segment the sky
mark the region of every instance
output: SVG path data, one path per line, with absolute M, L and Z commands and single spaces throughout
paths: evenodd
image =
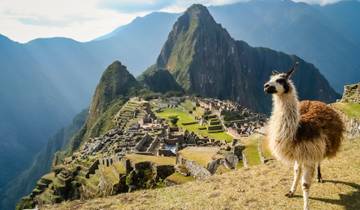
M 4 35 L 15 41 L 24 43 L 36 38 L 51 37 L 68 37 L 80 41 L 88 41 L 110 32 L 120 26 L 128 23 L 138 16 L 143 16 L 154 11 L 177 12 L 182 12 L 189 6 L 194 3 L 200 3 L 206 5 L 221 5 L 233 3 L 247 0 L 148 0 L 0 0 L 0 34 Z M 293 0 L 311 3 L 325 4 L 335 2 L 339 0 Z

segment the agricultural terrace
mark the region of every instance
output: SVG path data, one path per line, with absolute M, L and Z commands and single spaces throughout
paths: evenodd
M 171 126 L 171 118 L 178 117 L 177 126 L 190 132 L 193 132 L 200 136 L 209 138 L 217 140 L 225 140 L 226 142 L 230 142 L 234 139 L 222 129 L 220 129 L 221 124 L 220 120 L 216 119 L 210 119 L 208 124 L 203 126 L 198 123 L 195 119 L 195 117 L 199 117 L 204 114 L 204 110 L 200 107 L 196 107 L 191 101 L 187 100 L 178 107 L 174 108 L 166 108 L 159 112 L 155 112 L 158 118 L 162 118 L 168 120 Z

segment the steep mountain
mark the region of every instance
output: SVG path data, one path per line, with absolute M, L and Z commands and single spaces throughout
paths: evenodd
M 317 8 L 329 19 L 334 23 L 338 30 L 340 32 L 350 40 L 360 46 L 360 28 L 358 25 L 358 21 L 360 18 L 360 2 L 357 0 L 345 0 L 332 4 L 328 4 L 322 7 Z
M 29 165 L 34 156 L 47 141 L 50 136 L 54 134 L 56 130 L 68 123 L 76 113 L 76 110 L 58 88 L 53 84 L 42 70 L 41 66 L 23 46 L 0 35 L 0 117 L 0 169 L 0 192 L 4 189 L 5 184 L 15 177 L 22 170 Z
M 95 93 L 93 97 L 89 112 L 88 122 L 93 125 L 93 121 L 99 117 L 106 109 L 109 104 L 115 99 L 120 96 L 126 96 L 132 94 L 136 89 L 140 87 L 138 81 L 127 71 L 126 67 L 122 65 L 119 61 L 115 61 L 106 69 L 101 78 L 99 83 L 96 88 Z
M 140 75 L 153 61 L 160 50 L 162 45 L 166 41 L 166 37 L 178 15 L 174 14 L 159 12 L 155 12 L 145 16 L 136 18 L 129 24 L 118 28 L 109 34 L 89 42 L 83 43 L 83 44 L 88 51 L 96 53 L 96 59 L 102 61 L 104 65 L 110 63 L 115 60 L 120 60 L 128 65 L 131 70 L 131 73 L 136 76 Z
M 33 189 L 35 184 L 38 179 L 50 170 L 55 153 L 60 150 L 65 150 L 66 146 L 73 135 L 81 129 L 85 122 L 89 110 L 84 110 L 75 117 L 70 125 L 66 127 L 61 129 L 53 136 L 50 139 L 46 146 L 39 153 L 36 157 L 32 164 L 30 168 L 22 173 L 13 180 L 5 187 L 6 189 L 4 193 L 0 196 L 3 198 L 1 203 L 2 209 L 14 209 L 16 202 L 24 195 L 28 193 Z
M 278 50 L 291 54 L 295 54 L 300 56 L 307 61 L 316 65 L 321 71 L 337 91 L 342 92 L 343 84 L 356 82 L 360 79 L 360 75 L 357 73 L 360 69 L 360 63 L 356 56 L 360 53 L 360 47 L 354 40 L 359 44 L 359 36 L 355 33 L 351 33 L 348 31 L 360 31 L 360 26 L 356 22 L 360 10 L 358 1 L 345 2 L 340 2 L 323 6 L 311 5 L 304 3 L 296 3 L 290 0 L 280 1 L 252 0 L 254 1 L 242 2 L 231 5 L 227 5 L 220 7 L 211 7 L 209 8 L 215 19 L 225 27 L 233 37 L 246 41 L 252 45 L 272 48 Z M 343 5 L 347 6 L 347 10 L 343 10 Z
M 155 65 L 149 67 L 143 74 L 139 76 L 138 80 L 151 90 L 155 92 L 165 93 L 171 91 L 183 92 L 183 90 L 180 85 L 176 82 L 172 75 L 166 70 L 161 69 L 157 69 Z
M 116 61 L 109 65 L 102 75 L 100 80 L 97 86 L 90 105 L 88 117 L 84 126 L 71 140 L 63 153 L 59 153 L 58 158 L 61 159 L 65 156 L 70 154 L 80 146 L 82 142 L 89 138 L 98 136 L 102 134 L 113 126 L 113 122 L 112 119 L 116 113 L 131 95 L 140 95 L 143 93 L 147 92 L 137 80 L 128 72 L 127 68 L 118 61 Z
M 266 48 L 253 48 L 243 41 L 235 41 L 224 28 L 213 19 L 206 7 L 199 5 L 193 5 L 178 19 L 168 37 L 157 60 L 155 68 L 168 70 L 174 77 L 179 84 L 189 93 L 194 93 L 209 97 L 216 97 L 222 99 L 231 99 L 258 111 L 268 112 L 270 105 L 270 98 L 263 95 L 263 84 L 269 77 L 272 70 L 277 69 L 287 69 L 296 61 L 300 61 L 300 66 L 293 80 L 297 85 L 300 98 L 305 99 L 316 99 L 328 102 L 333 101 L 339 96 L 330 86 L 327 81 L 314 66 L 293 55 L 292 56 Z

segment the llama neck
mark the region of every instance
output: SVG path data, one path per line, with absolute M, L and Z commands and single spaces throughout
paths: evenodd
M 273 140 L 281 141 L 284 140 L 294 140 L 298 126 L 299 122 L 299 118 L 300 118 L 298 105 L 299 103 L 295 89 L 293 88 L 291 92 L 287 94 L 279 95 L 273 95 L 273 110 L 272 115 L 270 119 L 269 131 L 272 135 Z

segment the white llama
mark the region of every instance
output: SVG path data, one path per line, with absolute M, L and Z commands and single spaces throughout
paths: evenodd
M 267 136 L 269 147 L 275 157 L 279 160 L 288 163 L 294 163 L 294 179 L 290 191 L 285 195 L 288 197 L 293 197 L 302 172 L 302 185 L 304 205 L 304 209 L 309 210 L 309 191 L 316 166 L 318 170 L 318 181 L 322 182 L 320 170 L 320 162 L 325 158 L 334 156 L 339 149 L 344 131 L 344 126 L 338 114 L 331 108 L 322 102 L 316 101 L 305 101 L 299 102 L 296 90 L 294 85 L 290 78 L 294 72 L 298 62 L 286 73 L 273 73 L 270 79 L 264 86 L 264 91 L 273 95 L 273 111 L 269 122 Z

